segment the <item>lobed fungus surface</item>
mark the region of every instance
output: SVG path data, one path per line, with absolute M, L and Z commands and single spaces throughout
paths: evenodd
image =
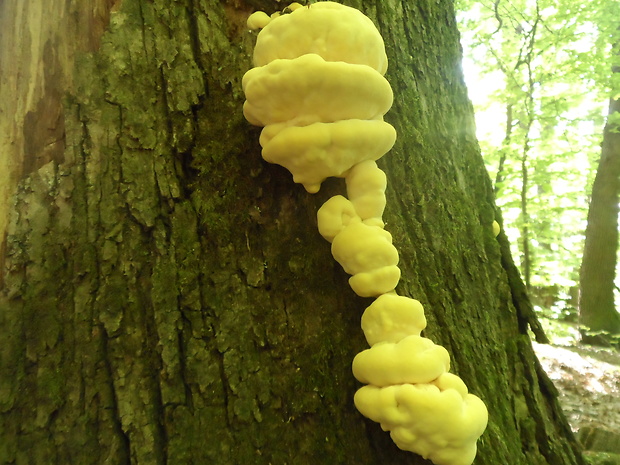
M 311 193 L 319 191 L 322 182 L 329 177 L 345 178 L 347 196 L 333 196 L 317 212 L 319 233 L 330 243 L 333 257 L 351 277 L 349 283 L 353 291 L 360 296 L 377 298 L 363 313 L 361 325 L 370 348 L 357 355 L 353 362 L 353 375 L 364 385 L 355 393 L 354 404 L 363 415 L 379 423 L 401 449 L 414 452 L 440 465 L 471 465 L 476 454 L 476 443 L 486 426 L 489 415 L 483 401 L 469 393 L 464 381 L 451 372 L 448 350 L 420 335 L 426 324 L 423 307 L 417 300 L 396 294 L 395 289 L 400 279 L 399 256 L 382 219 L 385 203 L 386 175 L 375 162 L 393 147 L 396 136 L 394 128 L 382 119 L 394 100 L 391 88 L 383 76 L 387 69 L 387 59 L 381 35 L 370 19 L 357 10 L 331 1 L 314 3 L 311 8 L 293 2 L 285 15 L 256 12 L 247 20 L 249 29 L 263 29 L 258 35 L 253 57 L 254 67 L 242 77 L 245 96 L 244 113 L 249 123 L 264 127 L 259 140 L 264 160 L 282 165 L 292 173 L 294 181 Z

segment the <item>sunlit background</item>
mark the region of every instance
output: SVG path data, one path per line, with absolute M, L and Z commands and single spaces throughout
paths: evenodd
M 590 193 L 601 151 L 602 133 L 611 93 L 611 47 L 609 29 L 617 16 L 605 14 L 612 2 L 588 2 L 584 4 L 560 0 L 539 0 L 491 1 L 457 0 L 459 26 L 464 54 L 463 71 L 476 114 L 477 135 L 488 171 L 495 187 L 497 204 L 503 217 L 504 230 L 510 241 L 514 258 L 521 271 L 540 316 L 571 324 L 576 323 L 579 269 L 582 257 Z

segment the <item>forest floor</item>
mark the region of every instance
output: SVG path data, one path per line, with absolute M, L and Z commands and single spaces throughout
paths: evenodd
M 573 430 L 586 450 L 620 453 L 620 352 L 613 350 L 578 344 L 574 342 L 569 345 L 556 345 L 538 344 L 533 342 L 534 348 L 543 367 L 556 386 L 560 394 L 559 401 Z

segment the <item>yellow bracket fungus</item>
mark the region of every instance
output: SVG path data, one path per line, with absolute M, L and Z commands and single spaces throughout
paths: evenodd
M 316 122 L 331 122 L 343 120 L 370 120 L 381 119 L 392 105 L 393 95 L 390 85 L 382 75 L 367 66 L 350 64 L 342 62 L 330 62 L 315 54 L 308 54 L 292 59 L 279 59 L 260 67 L 253 68 L 244 75 L 242 84 L 246 97 L 243 112 L 250 123 L 261 126 L 285 122 L 289 125 L 307 125 Z
M 266 127 L 262 132 L 260 142 L 263 147 L 262 156 L 268 162 L 282 165 L 292 173 L 295 182 L 303 184 L 308 192 L 313 193 L 318 191 L 322 182 L 328 177 L 333 176 L 342 177 L 352 167 L 365 160 L 373 161 L 384 155 L 393 145 L 395 138 L 394 128 L 385 122 L 376 120 L 370 121 L 351 119 L 327 123 L 316 123 L 305 126 L 288 126 L 274 124 Z
M 380 387 L 393 385 L 429 383 L 436 379 L 450 368 L 449 354 L 445 348 L 435 344 L 429 339 L 415 335 L 409 335 L 397 343 L 381 342 L 360 353 L 354 358 L 352 367 L 353 373 L 358 381 Z
M 318 231 L 331 245 L 332 255 L 350 276 L 349 283 L 354 292 L 363 297 L 377 297 L 362 315 L 362 329 L 370 347 L 356 356 L 353 362 L 353 375 L 365 385 L 355 393 L 355 405 L 362 414 L 379 423 L 401 449 L 415 452 L 439 465 L 471 465 L 476 453 L 476 442 L 487 425 L 487 409 L 479 398 L 469 393 L 465 384 L 458 376 L 450 373 L 450 358 L 445 348 L 420 335 L 426 324 L 423 307 L 417 300 L 397 295 L 394 290 L 400 280 L 399 257 L 391 236 L 384 228 L 383 213 L 386 203 L 386 175 L 375 162 L 393 147 L 396 136 L 394 128 L 382 119 L 392 105 L 393 91 L 383 76 L 388 68 L 383 39 L 372 22 L 358 10 L 325 0 L 306 8 L 293 2 L 280 14 L 253 13 L 247 21 L 249 29 L 263 29 L 258 35 L 253 57 L 255 67 L 245 74 L 242 84 L 246 97 L 244 116 L 252 124 L 264 127 L 259 140 L 264 160 L 284 166 L 292 173 L 293 179 L 311 193 L 318 192 L 323 181 L 329 177 L 345 178 L 347 197 L 338 195 L 331 198 L 317 211 Z
M 347 273 L 353 275 L 349 281 L 354 292 L 363 297 L 377 296 L 394 290 L 400 278 L 400 271 L 397 266 L 399 258 L 397 250 L 393 245 L 390 233 L 376 226 L 370 226 L 360 222 L 353 222 L 344 228 L 334 238 L 332 242 L 332 254 Z
M 461 390 L 450 387 L 441 389 L 437 382 L 417 384 L 400 384 L 384 387 L 369 385 L 358 390 L 354 398 L 356 407 L 367 417 L 381 424 L 382 429 L 391 432 L 391 437 L 399 448 L 415 452 L 439 465 L 470 465 L 476 456 L 476 441 L 483 432 L 487 423 L 487 410 L 483 402 L 476 396 L 469 394 L 463 395 Z M 450 374 L 446 373 L 439 378 Z
M 357 213 L 354 206 L 351 201 L 340 195 L 332 197 L 320 207 L 317 213 L 318 231 L 330 244 L 334 239 L 344 228 L 353 223 L 362 221 Z
M 493 234 L 496 238 L 498 236 L 501 230 L 499 223 L 497 221 L 493 221 L 492 226 Z
M 420 301 L 391 293 L 381 295 L 366 309 L 362 316 L 361 323 L 362 329 L 368 343 L 371 347 L 380 342 L 389 342 L 396 343 L 410 335 L 419 335 L 426 326 L 426 320 L 423 308 Z
M 386 202 L 385 192 L 387 184 L 386 175 L 377 165 L 373 160 L 367 160 L 357 164 L 350 169 L 346 176 L 346 186 L 347 194 L 357 213 L 365 224 L 384 227 L 382 217 Z
M 358 10 L 333 2 L 322 2 L 300 9 L 294 2 L 289 8 L 294 14 L 278 16 L 263 27 L 248 23 L 249 29 L 264 28 L 258 36 L 254 50 L 253 61 L 254 66 L 261 67 L 277 59 L 290 59 L 309 54 L 316 54 L 328 61 L 366 65 L 383 75 L 387 69 L 387 59 L 383 39 L 372 21 Z M 260 11 L 249 17 L 266 15 Z

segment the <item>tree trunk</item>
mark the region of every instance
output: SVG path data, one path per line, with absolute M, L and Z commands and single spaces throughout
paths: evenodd
M 580 270 L 579 323 L 584 327 L 582 331 L 582 340 L 587 343 L 607 345 L 611 342 L 610 335 L 620 335 L 620 315 L 616 309 L 614 296 L 618 241 L 618 205 L 620 188 L 620 126 L 617 119 L 620 115 L 620 99 L 611 99 L 608 120 L 604 130 L 601 157 L 593 185 L 587 224 L 583 258 Z
M 268 0 L 103 1 L 79 12 L 73 1 L 39 0 L 43 14 L 34 15 L 35 1 L 17 15 L 19 0 L 5 0 L 0 6 L 2 26 L 2 103 L 10 99 L 15 111 L 1 113 L 3 131 L 11 135 L 10 161 L 19 165 L 1 211 L 13 210 L 6 231 L 3 260 L 4 278 L 0 306 L 0 463 L 23 464 L 360 464 L 424 464 L 419 456 L 398 450 L 378 425 L 364 419 L 352 405 L 357 386 L 349 368 L 354 355 L 367 347 L 360 329 L 360 314 L 371 301 L 355 296 L 316 228 L 316 211 L 328 197 L 344 191 L 342 180 L 329 180 L 317 195 L 308 195 L 283 168 L 261 161 L 257 131 L 242 118 L 241 76 L 248 68 L 255 34 L 248 32 L 244 20 L 256 8 L 273 11 L 283 6 Z M 424 303 L 428 320 L 426 336 L 445 346 L 452 355 L 452 368 L 489 407 L 490 423 L 480 442 L 476 465 L 584 464 L 549 381 L 531 349 L 522 293 L 513 293 L 491 225 L 495 217 L 492 187 L 474 136 L 473 114 L 460 71 L 461 50 L 451 0 L 418 1 L 363 1 L 363 11 L 377 23 L 387 46 L 395 103 L 387 118 L 400 134 L 394 150 L 379 162 L 389 177 L 386 223 L 400 254 L 403 278 L 397 290 Z M 98 30 L 90 25 L 110 19 L 105 32 L 83 48 L 83 37 Z M 21 40 L 17 67 L 3 66 L 12 52 L 10 37 Z M 51 140 L 62 140 L 50 155 Z M 348 3 L 361 9 L 361 0 Z

